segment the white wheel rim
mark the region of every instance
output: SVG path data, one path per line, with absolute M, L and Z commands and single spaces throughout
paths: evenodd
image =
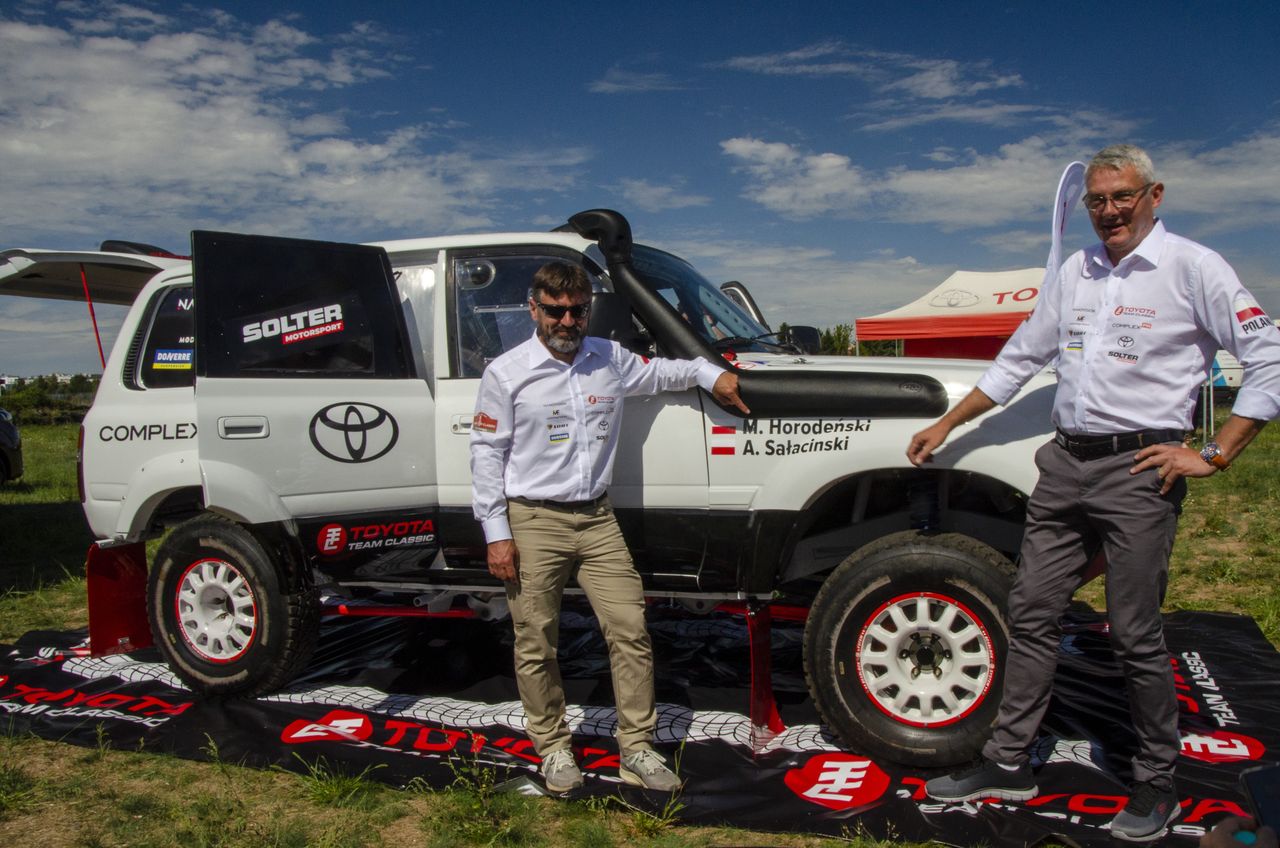
M 258 622 L 255 599 L 249 583 L 237 568 L 223 560 L 210 558 L 192 563 L 180 578 L 175 599 L 176 617 L 180 631 L 189 648 L 203 659 L 215 663 L 229 663 L 241 657 L 254 642 Z
M 991 637 L 979 619 L 958 600 L 934 593 L 915 593 L 890 599 L 869 616 L 858 637 L 856 648 L 856 666 L 862 687 L 876 707 L 896 721 L 914 726 L 935 727 L 959 721 L 979 706 L 987 696 L 995 673 L 995 649 Z

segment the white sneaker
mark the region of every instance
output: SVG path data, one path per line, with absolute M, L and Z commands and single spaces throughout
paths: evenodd
M 556 793 L 565 793 L 583 785 L 583 776 L 570 749 L 562 748 L 552 752 L 543 758 L 542 767 L 546 788 L 550 791 Z
M 656 791 L 673 792 L 682 788 L 683 783 L 666 765 L 662 757 L 651 749 L 643 749 L 622 757 L 619 772 L 621 779 L 628 784 Z

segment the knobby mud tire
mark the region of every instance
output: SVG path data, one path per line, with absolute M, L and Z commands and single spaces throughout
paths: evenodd
M 161 542 L 148 577 L 148 611 L 154 639 L 173 672 L 196 692 L 206 696 L 255 696 L 279 689 L 299 673 L 314 649 L 319 627 L 319 606 L 315 591 L 304 585 L 297 571 L 274 559 L 259 539 L 238 524 L 218 517 L 201 516 L 179 525 Z

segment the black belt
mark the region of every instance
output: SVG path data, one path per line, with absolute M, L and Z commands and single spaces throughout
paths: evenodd
M 538 508 L 539 507 L 568 512 L 589 510 L 598 507 L 607 501 L 607 494 L 602 494 L 594 499 L 577 501 L 564 501 L 532 499 L 519 496 L 510 496 L 508 500 L 525 506 Z
M 1173 429 L 1156 429 L 1117 434 L 1092 436 L 1086 435 L 1073 436 L 1059 429 L 1055 433 L 1055 442 L 1078 459 L 1089 460 L 1138 450 L 1147 446 L 1171 442 L 1180 442 L 1184 440 L 1185 431 Z

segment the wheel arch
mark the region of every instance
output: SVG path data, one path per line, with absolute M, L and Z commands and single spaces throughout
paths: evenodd
M 963 534 L 992 548 L 1011 561 L 1016 560 L 1025 521 L 1027 494 L 998 477 L 967 470 L 888 467 L 860 472 L 834 481 L 813 494 L 802 510 L 803 520 L 796 527 L 777 581 L 782 585 L 826 576 L 855 551 L 893 534 L 911 530 Z
M 192 450 L 164 454 L 140 466 L 131 476 L 124 490 L 130 493 L 145 492 L 149 494 L 133 502 L 128 498 L 121 499 L 116 528 L 118 537 L 133 540 L 146 538 L 158 525 L 171 524 L 196 514 L 204 504 L 197 453 Z
M 271 489 L 261 477 L 242 467 L 229 463 L 211 460 L 201 460 L 199 465 L 205 503 L 211 511 L 224 516 L 244 526 L 262 525 L 288 521 L 291 517 L 289 510 L 276 492 Z

